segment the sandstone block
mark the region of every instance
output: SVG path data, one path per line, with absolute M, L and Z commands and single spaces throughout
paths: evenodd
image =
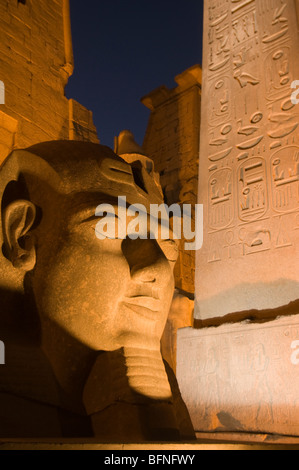
M 259 324 L 241 323 L 223 325 L 219 327 L 200 329 L 178 329 L 177 350 L 177 375 L 181 393 L 190 413 L 193 424 L 196 431 L 231 431 L 299 435 L 299 314 Z

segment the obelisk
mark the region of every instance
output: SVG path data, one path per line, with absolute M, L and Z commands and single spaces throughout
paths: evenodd
M 204 246 L 197 254 L 196 269 L 196 304 L 195 317 L 202 320 L 245 311 L 274 309 L 285 306 L 299 298 L 299 258 L 298 254 L 299 222 L 299 106 L 292 102 L 292 83 L 299 78 L 299 45 L 296 0 L 205 0 L 201 145 L 199 167 L 199 203 L 204 204 Z
M 204 207 L 204 243 L 196 258 L 196 287 L 195 328 L 180 329 L 178 333 L 177 376 L 183 398 L 189 410 L 196 432 L 229 432 L 266 433 L 299 436 L 299 122 L 299 108 L 296 82 L 299 78 L 299 51 L 298 22 L 299 2 L 294 0 L 204 0 L 204 37 L 201 136 L 199 168 L 199 201 Z

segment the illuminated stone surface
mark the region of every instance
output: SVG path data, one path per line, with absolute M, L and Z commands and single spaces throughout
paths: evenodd
M 193 437 L 193 430 L 173 373 L 163 361 L 160 350 L 160 342 L 172 300 L 174 284 L 173 271 L 177 250 L 174 240 L 144 239 L 97 239 L 95 209 L 101 203 L 117 204 L 117 196 L 125 195 L 129 204 L 143 204 L 148 211 L 151 203 L 163 203 L 162 194 L 152 165 L 140 154 L 139 177 L 133 167 L 107 147 L 90 143 L 61 141 L 38 144 L 25 151 L 17 150 L 6 159 L 0 171 L 1 203 L 2 213 L 0 234 L 3 251 L 0 260 L 2 310 L 0 328 L 1 336 L 6 348 L 5 365 L 0 367 L 0 435 L 4 437 L 52 437 L 56 436 L 79 437 L 96 435 L 102 441 L 170 440 Z
M 192 326 L 194 302 L 176 289 L 174 293 L 167 321 L 161 341 L 161 346 L 162 354 L 164 358 L 175 372 L 176 366 L 176 357 L 177 329 Z M 142 158 L 146 167 L 146 164 L 152 165 L 152 161 L 147 158 L 144 154 L 144 150 L 135 143 L 133 134 L 130 131 L 126 130 L 121 132 L 119 136 L 115 138 L 115 146 L 114 151 L 128 162 L 133 164 Z M 181 272 L 182 262 L 182 255 L 186 261 L 188 255 L 194 262 L 194 252 L 187 255 L 185 251 L 179 250 L 178 260 L 174 268 L 175 284 L 181 285 L 180 281 L 188 282 L 189 277 L 180 275 L 178 279 L 176 273 Z M 163 158 L 161 155 L 160 169 L 162 164 L 166 165 L 167 151 Z M 155 177 L 157 178 L 157 184 L 160 184 L 160 178 L 158 172 Z M 189 287 L 191 292 L 193 292 L 190 283 Z M 176 266 L 179 264 L 179 272 Z M 172 204 L 176 200 L 171 200 Z M 171 124 L 169 121 L 167 127 Z M 194 89 L 191 94 L 194 94 Z M 196 68 L 197 71 L 201 69 Z M 164 171 L 161 172 L 163 176 Z
M 291 102 L 291 83 L 299 78 L 297 2 L 276 0 L 205 0 L 203 72 L 202 117 L 199 175 L 199 203 L 204 203 L 204 246 L 197 254 L 196 269 L 196 297 L 195 318 L 202 320 L 252 310 L 275 309 L 299 298 L 299 268 L 298 257 L 299 217 L 298 208 L 299 162 L 298 117 L 299 107 Z
M 196 329 L 183 329 L 178 331 L 178 351 L 177 376 L 182 396 L 189 410 L 195 431 L 224 431 L 269 433 L 299 436 L 299 400 L 298 396 L 299 382 L 299 314 L 260 324 L 241 323 L 224 325 L 214 328 Z
M 160 465 L 163 457 L 170 459 L 172 455 L 181 455 L 181 451 L 189 451 L 189 455 L 193 456 L 196 451 L 208 451 L 217 450 L 224 451 L 233 450 L 231 451 L 242 450 L 299 450 L 299 443 L 285 443 L 279 444 L 274 437 L 271 443 L 271 436 L 267 443 L 262 442 L 258 443 L 251 443 L 250 437 L 247 436 L 247 442 L 236 443 L 236 439 L 243 441 L 243 435 L 234 435 L 231 443 L 227 443 L 227 436 L 224 438 L 222 443 L 215 442 L 206 435 L 202 442 L 186 443 L 167 443 L 129 444 L 105 444 L 96 442 L 90 442 L 82 440 L 67 441 L 46 442 L 33 440 L 19 441 L 0 441 L 0 450 L 70 450 L 117 451 L 151 451 L 155 451 L 153 455 L 157 455 L 156 451 L 161 451 L 159 463 Z M 158 461 L 152 457 L 150 461 L 152 465 Z M 141 459 L 146 460 L 146 453 Z M 217 441 L 217 437 L 213 435 L 213 438 Z M 130 464 L 130 461 L 126 460 L 125 463 Z M 170 464 L 166 460 L 164 464 Z M 191 461 L 188 459 L 187 464 Z M 171 453 L 164 451 L 172 451 Z M 178 454 L 174 453 L 178 450 Z
M 165 201 L 169 206 L 174 203 L 195 205 L 197 201 L 198 177 L 199 142 L 201 94 L 201 86 L 202 72 L 200 66 L 196 65 L 174 78 L 178 85 L 175 89 L 169 89 L 163 86 L 153 91 L 142 99 L 143 104 L 151 110 L 150 117 L 143 145 L 144 152 L 154 160 L 156 170 L 161 174 L 161 184 L 165 197 Z M 195 256 L 195 252 L 184 250 L 185 239 L 182 239 L 179 254 L 179 258 L 174 271 L 176 287 L 190 294 L 194 295 Z
M 184 328 L 192 325 L 193 321 L 193 315 L 194 301 L 181 294 L 176 290 L 174 294 L 164 332 L 161 341 L 162 355 L 175 372 L 176 371 L 177 351 L 177 330 L 180 328 Z
M 64 89 L 73 71 L 73 59 L 70 23 L 69 0 L 27 2 L 23 4 L 17 1 L 1 0 L 0 5 L 0 80 L 5 84 L 5 104 L 0 103 L 0 163 L 14 148 L 25 148 L 38 142 L 60 139 L 80 140 L 98 142 L 97 133 L 92 120 L 92 113 L 74 100 L 68 100 L 64 95 Z

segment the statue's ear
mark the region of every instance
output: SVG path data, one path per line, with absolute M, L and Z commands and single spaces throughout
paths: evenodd
M 12 263 L 14 267 L 28 272 L 34 268 L 36 261 L 36 250 L 34 241 L 32 236 L 30 236 L 29 232 L 36 218 L 36 208 L 30 201 L 24 200 L 17 200 L 7 206 L 3 215 L 3 229 L 5 252 L 6 256 Z

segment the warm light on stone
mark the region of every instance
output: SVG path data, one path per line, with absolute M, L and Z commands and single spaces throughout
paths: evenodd
M 198 201 L 204 205 L 204 243 L 196 258 L 194 329 L 183 329 L 178 332 L 177 374 L 180 387 L 195 429 L 201 437 L 207 432 L 215 432 L 214 437 L 226 432 L 244 433 L 263 433 L 299 436 L 298 372 L 299 316 L 298 210 L 299 169 L 298 112 L 292 83 L 299 77 L 297 54 L 299 44 L 298 31 L 298 2 L 291 2 L 255 0 L 245 1 L 205 0 L 203 75 Z
M 149 160 L 141 155 L 139 161 L 144 177 L 142 186 L 138 185 L 132 165 L 108 148 L 93 143 L 59 141 L 39 144 L 26 150 L 15 150 L 5 161 L 0 170 L 1 205 L 2 215 L 0 225 L 2 252 L 0 260 L 2 301 L 1 338 L 6 348 L 6 364 L 0 371 L 0 437 L 97 437 L 103 442 L 165 440 L 193 439 L 194 435 L 189 416 L 181 397 L 174 374 L 162 358 L 160 344 L 173 296 L 174 283 L 173 270 L 177 258 L 170 259 L 161 239 L 98 239 L 95 234 L 96 209 L 100 202 L 117 201 L 119 194 L 126 194 L 128 204 L 141 204 L 149 211 L 151 203 L 163 203 L 162 193 Z M 139 160 L 135 153 L 134 162 Z
M 92 112 L 88 110 L 72 99 L 68 100 L 64 95 L 64 89 L 73 70 L 73 61 L 69 6 L 69 0 L 49 1 L 44 0 L 33 2 L 0 1 L 0 48 L 1 58 L 0 79 L 5 87 L 5 104 L 2 105 L 2 86 L 0 90 L 0 162 L 15 148 L 24 148 L 39 142 L 60 139 L 68 139 L 98 142 L 97 132 L 92 121 Z
M 114 140 L 114 151 L 100 144 L 91 112 L 75 100 L 65 98 L 65 88 L 74 70 L 69 0 L 0 0 L 0 280 L 1 302 L 0 327 L 0 449 L 53 449 L 140 450 L 154 450 L 241 450 L 265 448 L 265 443 L 298 444 L 299 440 L 299 198 L 299 0 L 204 0 L 204 39 L 203 66 L 194 65 L 175 77 L 176 88 L 159 87 L 140 99 L 151 112 L 142 148 L 136 143 L 131 130 L 123 130 Z M 194 232 L 203 206 L 203 230 Z M 162 231 L 162 209 L 168 217 L 167 231 Z M 191 241 L 187 233 L 203 246 L 195 251 Z M 124 463 L 112 455 L 106 463 Z M 162 456 L 150 463 L 170 463 Z M 178 218 L 189 225 L 178 225 Z

